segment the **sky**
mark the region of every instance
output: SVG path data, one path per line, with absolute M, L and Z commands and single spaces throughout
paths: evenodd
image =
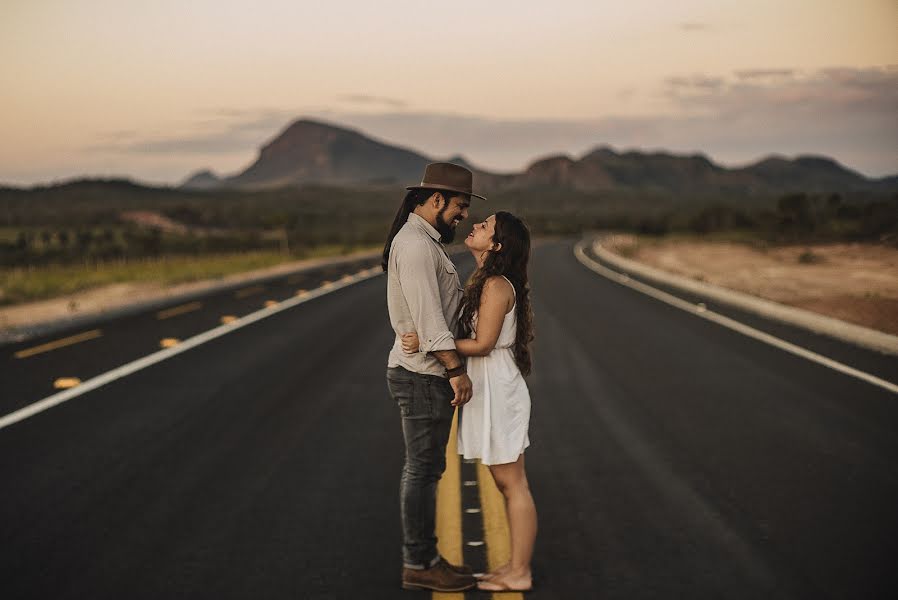
M 582 155 L 597 146 L 704 154 L 723 166 L 741 166 L 771 155 L 826 154 L 867 177 L 898 174 L 898 3 L 894 0 L 752 0 L 504 1 L 417 1 L 186 0 L 2 0 L 0 10 L 0 184 L 35 185 L 83 176 L 128 177 L 147 183 L 176 184 L 198 169 L 208 168 L 223 176 L 239 172 L 254 161 L 260 147 L 298 118 L 315 118 L 358 129 L 367 135 L 439 159 L 459 154 L 480 168 L 503 172 L 522 170 L 533 160 L 552 154 Z

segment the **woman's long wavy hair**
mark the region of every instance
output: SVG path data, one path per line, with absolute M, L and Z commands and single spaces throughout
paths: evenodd
M 495 223 L 493 241 L 501 246 L 498 251 L 488 251 L 483 266 L 474 272 L 465 289 L 459 309 L 458 330 L 459 339 L 470 337 L 473 316 L 480 306 L 481 295 L 485 283 L 491 276 L 504 275 L 512 282 L 516 295 L 516 315 L 517 329 L 513 352 L 515 361 L 523 375 L 529 375 L 532 367 L 530 345 L 533 340 L 532 310 L 529 296 L 528 265 L 531 248 L 529 230 L 523 221 L 510 213 L 501 211 L 495 214 Z

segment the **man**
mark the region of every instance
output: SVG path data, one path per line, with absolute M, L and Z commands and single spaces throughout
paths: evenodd
M 383 267 L 387 272 L 387 300 L 390 319 L 396 337 L 388 358 L 387 379 L 390 393 L 400 409 L 405 447 L 405 461 L 400 484 L 400 502 L 403 537 L 402 587 L 406 589 L 426 589 L 449 592 L 470 589 L 477 583 L 469 567 L 451 565 L 439 555 L 435 533 L 436 489 L 445 467 L 445 454 L 454 410 L 471 399 L 471 384 L 463 361 L 455 351 L 454 334 L 462 291 L 456 269 L 442 245 L 453 241 L 457 224 L 467 217 L 472 196 L 485 197 L 472 193 L 472 173 L 466 168 L 449 163 L 435 163 L 427 165 L 421 185 L 412 186 L 397 214 L 384 249 Z M 401 334 L 416 331 L 420 340 L 419 353 L 404 354 L 401 344 Z

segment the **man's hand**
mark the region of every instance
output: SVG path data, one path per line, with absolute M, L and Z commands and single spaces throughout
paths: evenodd
M 417 353 L 419 349 L 419 339 L 416 332 L 410 332 L 401 336 L 401 343 L 404 353 L 409 354 Z
M 466 372 L 449 379 L 450 384 L 455 394 L 451 404 L 453 407 L 461 406 L 468 402 L 472 396 L 472 383 Z M 445 367 L 447 371 L 452 371 L 464 365 L 464 363 L 456 350 L 444 350 L 432 351 L 431 354 Z
M 466 372 L 449 380 L 451 386 L 455 393 L 455 397 L 450 404 L 455 407 L 461 406 L 468 402 L 472 396 L 472 383 Z

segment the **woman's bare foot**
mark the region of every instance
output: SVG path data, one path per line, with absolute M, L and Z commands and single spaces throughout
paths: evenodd
M 479 579 L 484 580 L 492 579 L 497 576 L 502 575 L 509 571 L 511 567 L 510 563 L 506 563 L 506 564 L 499 567 L 494 570 L 484 574 L 479 577 Z
M 478 589 L 486 591 L 527 591 L 531 589 L 532 585 L 532 578 L 529 570 L 523 571 L 514 571 L 509 568 L 503 573 L 498 575 L 498 569 L 493 576 L 488 579 L 484 578 L 477 582 Z

